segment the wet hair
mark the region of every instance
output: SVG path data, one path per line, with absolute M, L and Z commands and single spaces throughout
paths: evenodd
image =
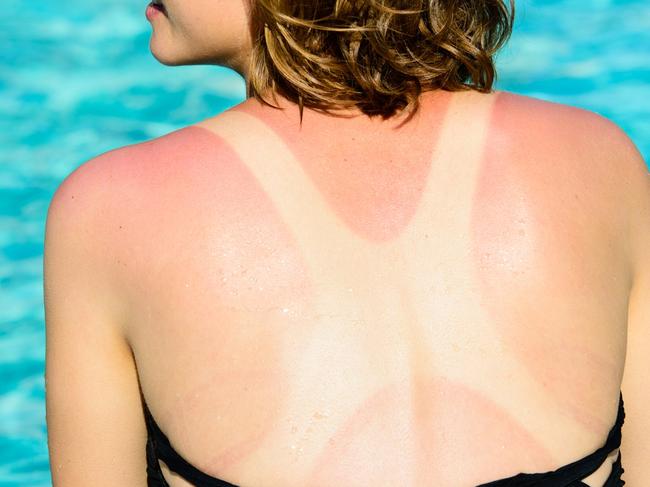
M 381 115 L 385 120 L 404 108 L 417 108 L 421 91 L 440 89 L 448 91 L 475 90 L 486 93 L 491 91 L 496 78 L 494 55 L 506 43 L 512 32 L 515 11 L 514 0 L 379 0 L 251 0 L 251 28 L 253 36 L 253 51 L 250 59 L 247 96 L 254 96 L 264 104 L 274 106 L 265 99 L 265 92 L 276 92 L 299 105 L 301 122 L 304 106 L 329 113 L 334 108 L 355 108 L 370 116 Z

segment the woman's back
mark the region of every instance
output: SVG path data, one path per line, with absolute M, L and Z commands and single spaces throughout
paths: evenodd
M 300 130 L 295 107 L 283 113 L 250 100 L 216 117 L 153 140 L 107 153 L 93 163 L 112 178 L 112 194 L 104 214 L 106 251 L 119 265 L 115 278 L 126 306 L 125 332 L 132 349 L 145 402 L 176 450 L 202 471 L 242 486 L 390 485 L 474 485 L 523 472 L 548 472 L 583 457 L 602 446 L 616 417 L 625 357 L 627 309 L 632 275 L 626 229 L 629 205 L 617 183 L 617 160 L 606 152 L 620 142 L 617 130 L 603 118 L 580 110 L 504 93 L 430 92 L 422 96 L 421 111 L 408 123 L 336 118 L 307 110 Z M 617 456 L 615 450 L 601 469 L 584 481 L 600 487 Z M 171 486 L 190 485 L 164 468 Z

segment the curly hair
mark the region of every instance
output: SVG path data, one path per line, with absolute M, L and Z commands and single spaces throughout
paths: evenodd
M 385 120 L 403 108 L 418 108 L 418 97 L 423 90 L 441 89 L 449 92 L 472 89 L 482 92 L 490 92 L 496 77 L 494 55 L 510 38 L 514 20 L 515 0 L 456 0 L 251 0 L 251 25 L 253 44 L 246 90 L 249 97 L 254 96 L 262 103 L 273 107 L 263 96 L 268 91 L 277 92 L 299 105 L 301 123 L 304 106 L 329 113 L 332 108 L 356 108 L 368 116 L 381 115 Z

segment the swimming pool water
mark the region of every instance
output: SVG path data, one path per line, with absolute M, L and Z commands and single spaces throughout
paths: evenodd
M 234 72 L 215 66 L 166 67 L 157 63 L 148 50 L 150 27 L 143 14 L 147 1 L 113 0 L 108 6 L 80 0 L 51 3 L 4 0 L 0 21 L 0 153 L 0 487 L 50 485 L 44 402 L 44 330 L 41 279 L 44 222 L 49 201 L 59 183 L 79 164 L 110 149 L 150 139 L 215 114 L 245 99 L 243 80 Z M 650 157 L 650 4 L 645 0 L 591 0 L 587 3 L 567 0 L 531 0 L 518 2 L 517 28 L 512 40 L 499 57 L 499 88 L 595 110 L 619 124 L 639 146 L 647 162 Z

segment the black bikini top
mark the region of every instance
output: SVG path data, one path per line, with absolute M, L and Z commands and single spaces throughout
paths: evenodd
M 589 476 L 599 468 L 610 453 L 620 447 L 622 436 L 622 427 L 625 415 L 622 391 L 619 397 L 619 406 L 616 421 L 609 433 L 604 445 L 585 457 L 562 467 L 556 470 L 543 473 L 521 473 L 511 477 L 482 484 L 478 487 L 588 487 L 582 480 Z M 184 459 L 174 450 L 165 434 L 161 431 L 144 401 L 144 410 L 148 436 L 146 449 L 147 457 L 147 471 L 148 487 L 170 487 L 163 476 L 158 460 L 162 461 L 174 472 L 197 487 L 239 487 L 226 481 L 210 476 L 199 470 Z M 626 483 L 620 478 L 624 470 L 621 463 L 621 455 L 620 450 L 611 472 L 603 487 L 620 487 Z

